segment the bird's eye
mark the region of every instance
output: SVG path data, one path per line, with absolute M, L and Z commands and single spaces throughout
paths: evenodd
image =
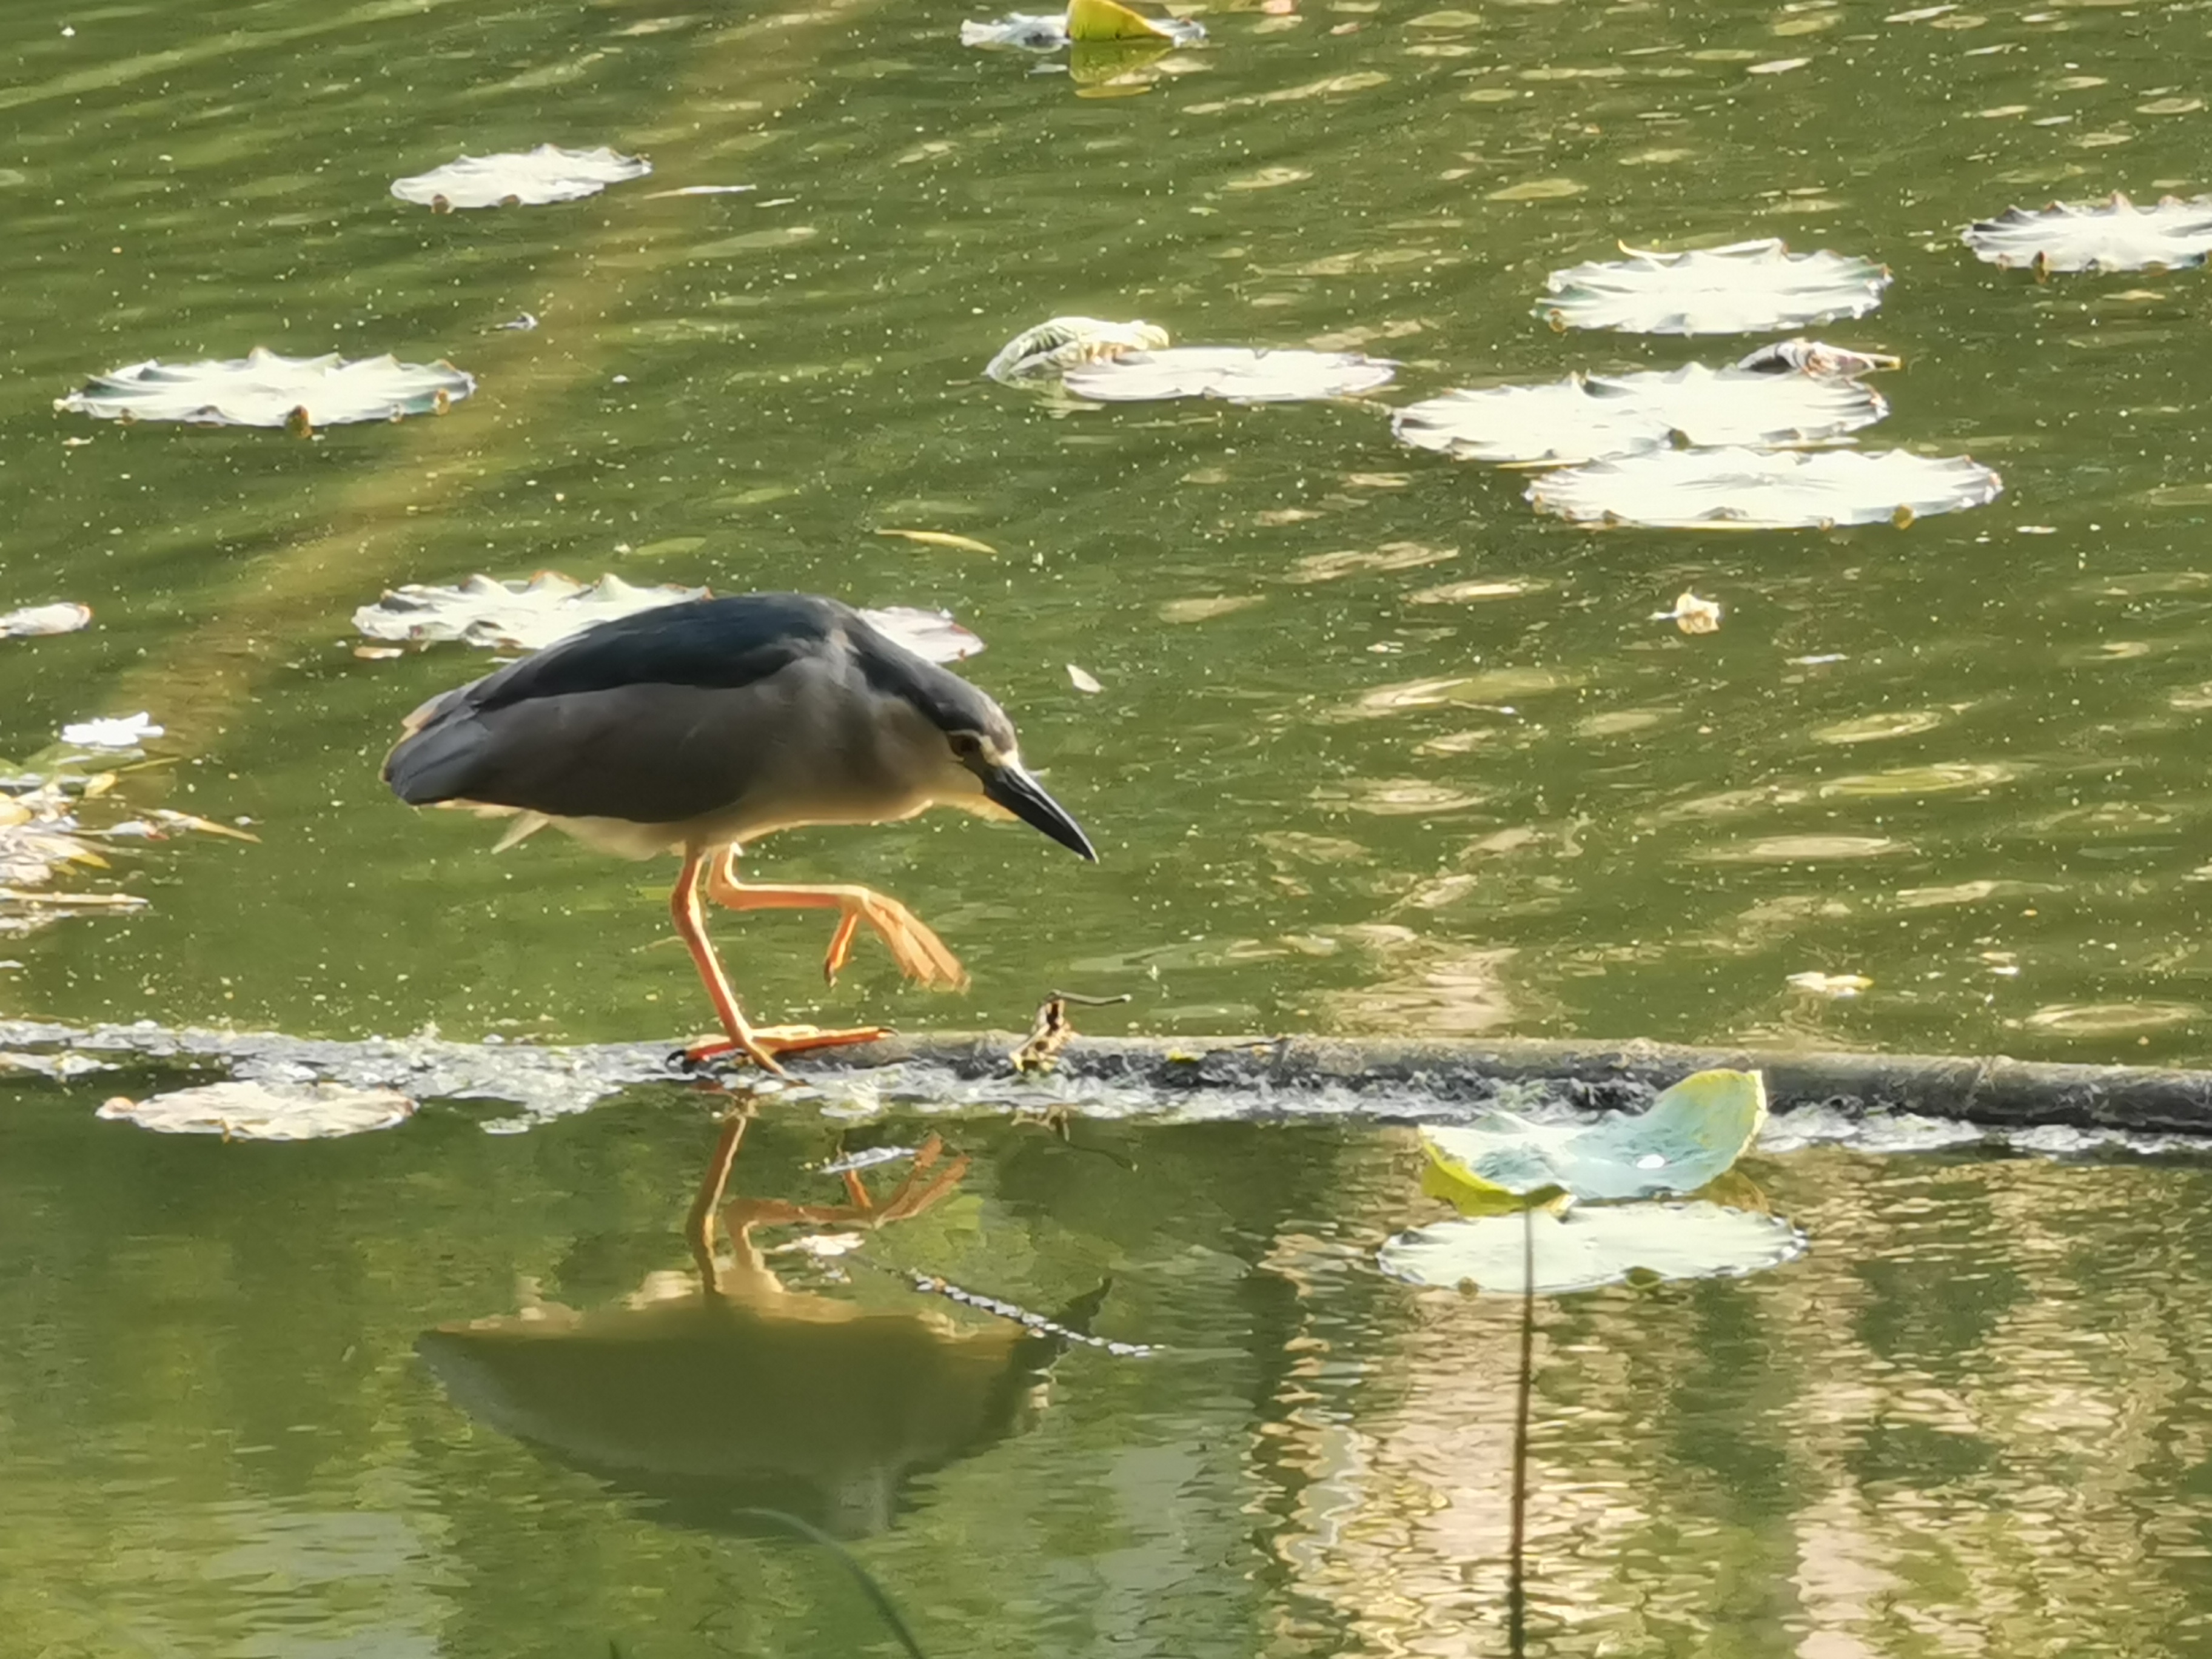
M 983 744 L 981 737 L 975 733 L 961 732 L 949 734 L 949 741 L 954 755 L 963 763 L 972 763 L 982 757 Z

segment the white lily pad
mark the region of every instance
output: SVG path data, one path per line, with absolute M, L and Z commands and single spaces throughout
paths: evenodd
M 1238 348 L 1188 347 L 1132 352 L 1067 371 L 1064 384 L 1077 396 L 1101 402 L 1209 398 L 1246 403 L 1326 399 L 1353 396 L 1385 385 L 1395 376 L 1395 363 L 1356 353 Z
M 1965 457 L 1929 458 L 1899 451 L 1868 454 L 1853 451 L 1765 452 L 1745 448 L 1661 450 L 1548 473 L 1533 481 L 1525 495 L 1537 510 L 1580 523 L 1636 525 L 1660 528 L 1820 528 L 1887 521 L 1903 526 L 1918 517 L 1985 505 L 2002 493 L 2002 480 L 1995 471 Z
M 1877 308 L 1892 276 L 1885 266 L 1826 251 L 1792 255 L 1780 240 L 1767 239 L 1711 249 L 1669 253 L 1628 249 L 1626 261 L 1588 263 L 1551 274 L 1535 313 L 1558 328 L 1606 329 L 1632 332 L 1689 335 L 1762 332 L 1864 315 Z
M 165 735 L 165 728 L 151 720 L 149 714 L 143 711 L 126 717 L 97 718 L 65 725 L 59 733 L 62 743 L 82 749 L 121 751 L 136 750 L 146 739 Z
M 336 354 L 293 360 L 257 347 L 245 359 L 165 365 L 156 360 L 131 365 L 97 377 L 84 388 L 55 402 L 55 409 L 103 419 L 276 428 L 306 423 L 319 426 L 400 419 L 411 414 L 441 413 L 474 392 L 474 378 L 443 361 L 429 365 L 401 363 L 390 356 L 346 362 Z
M 1588 1290 L 1646 1276 L 1671 1280 L 1742 1275 L 1782 1265 L 1804 1253 L 1807 1237 L 1787 1220 L 1711 1204 L 1642 1202 L 1569 1210 L 1563 1217 L 1540 1212 L 1447 1220 L 1394 1237 L 1381 1248 L 1378 1262 L 1384 1273 L 1415 1285 L 1450 1289 L 1472 1284 L 1486 1292 L 1519 1295 L 1530 1287 L 1538 1294 L 1557 1295 Z M 1527 1256 L 1533 1256 L 1534 1274 L 1524 1275 Z
M 1139 320 L 1125 323 L 1079 316 L 1055 317 L 1015 337 L 984 368 L 987 377 L 1003 383 L 1053 380 L 1071 368 L 1140 350 L 1158 350 L 1170 345 L 1167 330 Z
M 121 1097 L 112 1098 L 97 1109 L 100 1118 L 127 1121 L 158 1133 L 221 1134 L 225 1139 L 289 1141 L 337 1137 L 392 1127 L 405 1121 L 416 1109 L 416 1103 L 406 1096 L 385 1089 L 358 1089 L 334 1083 L 272 1084 L 228 1081 L 180 1090 L 137 1101 Z
M 503 582 L 480 574 L 451 588 L 411 584 L 386 592 L 377 603 L 359 607 L 352 618 L 357 631 L 372 639 L 421 643 L 457 641 L 482 648 L 537 650 L 597 623 L 647 610 L 707 597 L 709 590 L 672 586 L 635 586 L 611 574 L 587 586 L 554 572 L 542 572 L 523 582 Z M 896 606 L 862 610 L 861 614 L 880 629 L 929 661 L 949 662 L 976 654 L 984 648 L 981 639 L 942 612 L 916 607 Z
M 2185 201 L 2168 196 L 2149 209 L 2138 208 L 2124 196 L 2117 193 L 2104 204 L 2053 204 L 2038 211 L 2012 208 L 1996 219 L 1975 223 L 1962 232 L 1962 239 L 1981 260 L 2005 268 L 2027 267 L 2039 272 L 2127 271 L 2154 267 L 2191 267 L 2203 264 L 2212 250 L 2212 195 Z
M 1717 1069 L 1697 1073 L 1666 1090 L 1641 1115 L 1613 1116 L 1594 1125 L 1547 1126 L 1499 1109 L 1462 1127 L 1424 1127 L 1419 1133 L 1424 1150 L 1444 1176 L 1468 1189 L 1482 1207 L 1493 1197 L 1524 1198 L 1561 1192 L 1580 1200 L 1616 1200 L 1696 1191 L 1724 1174 L 1755 1139 L 1767 1115 L 1763 1080 L 1758 1073 Z
M 1805 445 L 1830 441 L 1882 419 L 1888 410 L 1880 394 L 1848 378 L 1692 365 L 1671 371 L 1607 376 L 1577 374 L 1549 385 L 1455 391 L 1405 407 L 1394 416 L 1393 432 L 1401 442 L 1463 459 L 1518 465 L 1569 464 L 1668 447 L 1676 441 L 1705 445 Z
M 93 614 L 89 607 L 80 604 L 64 602 L 26 608 L 0 615 L 0 639 L 59 635 L 88 627 Z
M 566 149 L 548 143 L 526 152 L 463 157 L 425 173 L 398 179 L 391 187 L 391 194 L 404 201 L 429 206 L 440 212 L 509 205 L 536 205 L 574 200 L 598 194 L 609 185 L 647 176 L 653 167 L 643 157 L 622 155 L 605 146 L 583 151 Z

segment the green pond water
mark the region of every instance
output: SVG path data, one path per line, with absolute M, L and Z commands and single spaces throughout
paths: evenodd
M 956 4 L 116 3 L 0 9 L 0 605 L 88 603 L 89 630 L 0 645 L 0 757 L 32 763 L 67 720 L 144 710 L 167 730 L 88 821 L 176 808 L 260 836 L 116 842 L 59 885 L 149 902 L 0 938 L 0 1014 L 368 1034 L 668 1038 L 710 1023 L 661 905 L 671 866 L 613 862 L 547 836 L 495 859 L 490 826 L 392 803 L 375 771 L 406 710 L 489 664 L 461 645 L 365 659 L 349 617 L 390 586 L 556 571 L 949 608 L 989 643 L 967 671 L 1003 702 L 1104 862 L 961 817 L 780 838 L 753 865 L 770 879 L 867 881 L 913 904 L 974 973 L 960 996 L 907 990 L 874 945 L 825 993 L 818 918 L 723 919 L 732 974 L 764 1018 L 1018 1026 L 1048 988 L 1132 994 L 1087 1027 L 1629 1037 L 2201 1060 L 2212 612 L 2203 273 L 2031 280 L 1975 263 L 1955 229 L 2016 203 L 2205 188 L 2202 6 L 1698 6 L 1304 1 L 1289 15 L 1226 8 L 1136 96 L 1091 97 L 1050 60 L 963 51 Z M 1077 1127 L 1075 1146 L 984 1118 L 948 1131 L 977 1160 L 961 1192 L 864 1251 L 1049 1312 L 1112 1280 L 1097 1328 L 1168 1349 L 1143 1361 L 1073 1349 L 1041 1396 L 1006 1327 L 861 1267 L 772 1255 L 790 1293 L 759 1319 L 836 1326 L 807 1296 L 899 1316 L 858 1361 L 762 1338 L 759 1373 L 800 1419 L 812 1377 L 939 1377 L 944 1399 L 840 1437 L 757 1411 L 781 1484 L 640 1490 L 603 1421 L 591 1455 L 473 1417 L 419 1334 L 547 1302 L 595 1310 L 671 1286 L 714 1103 L 674 1086 L 513 1138 L 441 1106 L 394 1133 L 307 1148 L 181 1142 L 93 1120 L 100 1079 L 0 1098 L 0 1655 L 815 1654 L 890 1651 L 883 1629 L 828 1558 L 732 1518 L 745 1492 L 835 1522 L 909 1610 L 931 1654 L 1449 1655 L 1498 1650 L 1515 1304 L 1396 1286 L 1372 1267 L 1382 1238 L 1430 1215 L 1410 1140 L 1370 1127 Z M 1534 1647 L 1559 1654 L 2131 1654 L 2212 1651 L 2203 1173 L 2191 1166 L 1905 1158 L 1829 1151 L 1770 1158 L 1753 1172 L 1813 1253 L 1754 1279 L 1565 1297 L 1540 1310 L 1531 1516 Z M 1547 271 L 1613 251 L 1773 235 L 1886 261 L 1897 280 L 1874 316 L 1814 332 L 1908 359 L 1866 444 L 1975 455 L 2007 483 L 1989 508 L 1832 534 L 1587 532 L 1532 515 L 1516 476 L 1395 447 L 1386 408 L 1455 386 L 1735 357 L 1757 342 L 1554 334 L 1529 313 Z M 978 375 L 1010 335 L 1067 312 L 1163 323 L 1183 343 L 1359 347 L 1402 362 L 1397 384 L 1368 404 L 1052 410 Z M 451 416 L 320 434 L 112 426 L 50 409 L 97 371 L 253 348 L 455 361 L 482 384 Z M 545 141 L 648 152 L 653 178 L 565 206 L 435 216 L 387 196 L 400 174 Z M 757 1128 L 740 1188 L 823 1203 L 830 1130 L 799 1109 Z M 1727 607 L 1711 636 L 1650 620 L 1687 587 Z M 975 537 L 993 556 L 879 536 L 902 527 Z M 1793 988 L 1810 971 L 1871 981 L 1844 1001 Z

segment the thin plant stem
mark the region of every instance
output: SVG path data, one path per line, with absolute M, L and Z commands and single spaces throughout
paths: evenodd
M 829 1550 L 860 1586 L 912 1659 L 927 1659 L 891 1598 L 842 1541 L 799 1516 L 783 1511 L 764 1508 L 746 1508 L 737 1510 L 736 1514 L 768 1521 Z
M 1528 1491 L 1528 1450 L 1533 1376 L 1533 1344 L 1535 1319 L 1534 1278 L 1533 1208 L 1524 1207 L 1523 1292 L 1513 1447 L 1508 1596 L 1509 1652 L 1512 1659 L 1523 1659 L 1526 1638 L 1525 1536 Z

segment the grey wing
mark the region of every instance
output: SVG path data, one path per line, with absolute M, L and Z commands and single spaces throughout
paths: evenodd
M 402 799 L 415 805 L 454 800 L 514 807 L 557 817 L 605 817 L 650 823 L 675 823 L 724 810 L 744 797 L 760 736 L 746 707 L 761 701 L 751 690 L 644 684 L 518 702 L 488 710 L 460 705 L 434 712 L 421 729 L 397 747 L 386 764 L 386 777 Z

